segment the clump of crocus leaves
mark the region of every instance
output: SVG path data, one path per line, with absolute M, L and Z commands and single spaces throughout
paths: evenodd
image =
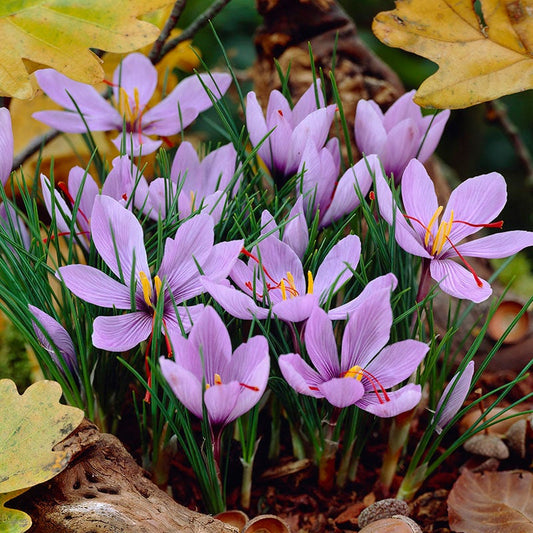
M 280 455 L 280 434 L 289 433 L 295 459 L 311 458 L 317 468 L 317 484 L 328 492 L 357 480 L 357 465 L 365 460 L 366 437 L 372 433 L 388 443 L 381 468 L 382 487 L 388 490 L 406 449 L 410 460 L 397 496 L 408 499 L 460 443 L 492 422 L 490 411 L 528 371 L 501 389 L 492 404 L 485 399 L 485 412 L 465 435 L 437 455 L 438 445 L 466 409 L 462 404 L 487 363 L 476 370 L 472 361 L 485 330 L 459 352 L 452 340 L 465 314 L 459 311 L 463 299 L 473 304 L 491 298 L 491 285 L 477 273 L 472 258 L 507 257 L 533 244 L 533 233 L 525 231 L 502 232 L 498 216 L 506 201 L 506 180 L 496 172 L 464 180 L 452 193 L 446 206 L 439 205 L 430 178 L 422 164 L 436 148 L 450 112 L 424 117 L 408 93 L 384 114 L 374 102 L 359 102 L 354 134 L 363 157 L 356 161 L 343 158 L 349 138 L 336 138 L 331 131 L 347 131 L 340 114 L 342 95 L 328 105 L 319 79 L 296 101 L 274 89 L 264 112 L 253 91 L 242 100 L 244 123 L 229 111 L 227 91 L 233 78 L 225 72 L 186 77 L 162 102 L 149 103 L 158 78 L 154 66 L 139 53 L 126 57 L 115 73 L 110 99 L 49 69 L 36 73 L 43 91 L 65 110 L 39 111 L 34 118 L 72 133 L 115 132 L 116 158 L 105 163 L 96 149 L 87 165 L 73 167 L 67 175 L 11 176 L 13 142 L 9 111 L 0 109 L 0 177 L 7 190 L 17 188 L 21 201 L 15 205 L 4 191 L 0 217 L 0 305 L 32 345 L 45 375 L 61 383 L 66 401 L 81 408 L 103 429 L 113 431 L 126 405 L 133 403 L 138 418 L 145 463 L 159 484 L 167 482 L 170 441 L 176 441 L 196 475 L 208 512 L 224 509 L 229 452 L 238 448 L 242 465 L 241 506 L 249 508 L 255 455 L 263 452 L 274 465 Z M 211 107 L 211 121 L 219 119 L 226 141 L 204 148 L 194 145 L 185 128 Z M 448 332 L 439 336 L 435 331 L 432 306 L 435 296 L 444 293 L 450 305 Z M 423 435 L 414 443 L 409 431 L 415 417 Z M 474 240 L 466 239 L 478 231 L 485 235 Z M 498 342 L 485 361 L 497 353 Z

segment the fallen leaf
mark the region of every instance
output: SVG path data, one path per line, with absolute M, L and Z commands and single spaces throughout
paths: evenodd
M 0 451 L 0 493 L 8 493 L 44 482 L 53 477 L 64 469 L 68 463 L 70 456 L 68 451 L 52 451 L 53 447 L 67 436 L 79 425 L 83 418 L 83 410 L 58 403 L 62 393 L 59 383 L 51 381 L 40 381 L 30 386 L 23 395 L 19 395 L 13 381 L 5 379 L 0 381 Z
M 465 470 L 455 483 L 448 497 L 448 512 L 451 531 L 466 533 L 533 533 L 533 500 L 531 496 L 533 489 L 533 473 L 519 470 L 473 474 L 469 470 Z
M 23 489 L 5 494 L 0 494 L 0 533 L 22 533 L 28 530 L 32 524 L 31 517 L 22 511 L 4 507 L 5 503 L 23 493 L 27 489 Z
M 482 16 L 477 16 L 473 0 L 396 0 L 396 10 L 378 13 L 373 22 L 373 31 L 380 40 L 389 46 L 398 47 L 430 59 L 439 65 L 438 71 L 422 83 L 415 96 L 415 102 L 424 107 L 447 108 L 462 108 L 510 94 L 533 88 L 533 0 L 480 0 Z
M 103 70 L 98 57 L 90 51 L 89 47 L 119 53 L 133 51 L 156 40 L 160 30 L 154 25 L 136 18 L 140 16 L 170 4 L 171 0 L 86 0 L 82 3 L 66 2 L 62 0 L 11 0 L 0 4 L 0 32 L 2 36 L 0 47 L 0 94 L 24 99 L 32 97 L 33 91 L 29 78 L 30 72 L 44 65 L 53 68 L 79 82 L 93 84 L 103 80 Z

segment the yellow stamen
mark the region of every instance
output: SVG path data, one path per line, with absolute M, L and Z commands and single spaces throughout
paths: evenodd
M 289 289 L 290 297 L 292 298 L 297 295 L 298 295 L 298 292 L 295 286 L 294 279 L 294 278 L 291 272 L 287 272 L 287 279 L 289 284 L 290 290 Z
M 133 122 L 134 114 L 131 109 L 129 102 L 129 98 L 124 88 L 120 87 L 119 90 L 119 110 L 121 114 L 125 116 L 127 122 Z
M 193 211 L 195 210 L 194 206 L 195 200 L 195 195 L 194 191 L 191 190 L 190 193 L 190 199 L 191 211 Z
M 282 293 L 282 299 L 285 300 L 287 299 L 286 292 L 285 282 L 283 278 L 280 282 L 280 289 Z
M 308 277 L 307 292 L 309 294 L 313 294 L 314 287 L 314 283 L 313 276 L 311 272 L 312 271 L 308 271 L 307 276 Z
M 432 255 L 439 254 L 442 250 L 447 238 L 451 231 L 453 222 L 453 209 L 450 214 L 450 218 L 448 222 L 442 221 L 440 224 L 432 246 Z
M 135 87 L 134 90 L 135 111 L 137 114 L 140 108 L 140 100 L 139 91 L 137 87 Z
M 222 382 L 221 378 L 219 374 L 215 373 L 214 378 L 214 384 L 217 385 L 221 385 L 222 383 Z
M 138 273 L 141 281 L 142 288 L 145 301 L 149 307 L 153 307 L 152 301 L 151 300 L 152 292 L 152 288 L 150 280 L 147 278 L 146 274 L 142 271 Z
M 361 381 L 363 377 L 363 374 L 362 369 L 359 365 L 355 365 L 345 372 L 343 376 L 341 377 L 348 378 L 355 378 L 359 381 Z
M 431 231 L 432 227 L 442 211 L 443 210 L 443 206 L 439 206 L 433 215 L 429 222 L 427 227 L 426 232 L 424 239 L 425 246 L 428 246 L 429 240 L 431 235 Z
M 156 296 L 158 299 L 161 293 L 162 283 L 162 282 L 160 278 L 156 275 L 154 278 L 154 282 L 155 288 Z

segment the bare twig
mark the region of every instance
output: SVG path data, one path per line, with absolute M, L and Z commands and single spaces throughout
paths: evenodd
M 487 102 L 486 103 L 488 119 L 499 124 L 502 129 L 511 142 L 517 155 L 524 167 L 527 173 L 525 182 L 528 187 L 533 187 L 533 159 L 531 154 L 521 137 L 518 129 L 508 115 L 506 106 L 501 102 L 496 100 Z
M 19 167 L 32 155 L 40 150 L 41 148 L 60 135 L 63 132 L 53 129 L 51 129 L 45 133 L 32 139 L 25 148 L 14 157 L 13 164 L 13 171 Z
M 148 57 L 154 65 L 158 63 L 164 55 L 161 53 L 161 49 L 167 40 L 172 30 L 176 25 L 185 7 L 187 0 L 177 0 L 168 19 L 165 24 L 158 38 L 153 45 L 148 55 Z
M 198 16 L 179 36 L 165 44 L 161 52 L 161 57 L 165 55 L 182 42 L 191 38 L 205 25 L 228 4 L 232 0 L 217 0 L 203 13 Z

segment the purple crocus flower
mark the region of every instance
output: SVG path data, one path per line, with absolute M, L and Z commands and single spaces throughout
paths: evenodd
M 444 390 L 437 405 L 432 423 L 436 423 L 435 431 L 439 434 L 443 431 L 444 427 L 448 424 L 457 413 L 463 404 L 470 389 L 474 371 L 474 362 L 471 360 L 461 374 L 455 374 Z M 443 406 L 444 400 L 447 403 Z
M 414 90 L 401 96 L 384 114 L 377 103 L 371 100 L 360 100 L 357 106 L 354 129 L 356 142 L 360 152 L 366 154 L 377 154 L 382 161 L 385 171 L 389 175 L 393 174 L 397 183 L 411 158 L 416 158 L 423 163 L 432 155 L 439 141 L 450 114 L 449 109 L 434 115 L 422 115 L 420 107 L 413 102 Z
M 112 85 L 116 108 L 108 102 L 91 86 L 72 80 L 52 69 L 41 69 L 34 74 L 40 86 L 51 99 L 64 107 L 68 111 L 41 111 L 33 114 L 33 117 L 61 131 L 72 133 L 85 133 L 88 127 L 91 131 L 106 131 L 117 130 L 125 134 L 125 152 L 133 156 L 144 155 L 154 152 L 161 145 L 161 141 L 151 140 L 150 135 L 168 136 L 176 134 L 194 121 L 199 113 L 211 107 L 212 101 L 204 86 L 218 99 L 226 92 L 231 82 L 231 75 L 223 73 L 205 74 L 184 78 L 166 98 L 149 110 L 147 105 L 157 86 L 157 71 L 148 58 L 138 52 L 127 56 L 115 70 Z M 112 141 L 120 151 L 123 138 L 121 134 Z M 127 130 L 122 132 L 125 120 Z
M 321 308 L 315 308 L 305 326 L 305 345 L 314 369 L 297 353 L 286 354 L 279 357 L 280 370 L 289 384 L 299 393 L 317 398 L 324 398 L 335 407 L 341 408 L 354 405 L 380 417 L 392 417 L 416 407 L 421 397 L 421 386 L 411 383 L 389 393 L 385 390 L 397 385 L 411 376 L 427 353 L 429 347 L 421 342 L 409 339 L 384 347 L 388 341 L 393 318 L 390 303 L 390 291 L 384 288 L 374 291 L 372 298 L 367 298 L 351 314 L 345 328 L 342 343 L 340 362 L 331 320 Z
M 359 237 L 352 235 L 346 236 L 333 246 L 319 267 L 314 277 L 310 271 L 304 276 L 302 262 L 291 246 L 279 240 L 279 236 L 275 233 L 263 239 L 250 253 L 243 250 L 249 258 L 248 264 L 238 259 L 229 275 L 240 291 L 226 284 L 216 283 L 204 278 L 202 280 L 206 289 L 217 302 L 230 314 L 240 319 L 265 319 L 271 312 L 282 320 L 290 322 L 299 322 L 308 318 L 314 307 L 327 305 L 345 282 L 351 278 L 359 260 L 361 247 Z M 396 279 L 391 273 L 370 282 L 360 296 L 344 304 L 329 310 L 327 315 L 333 319 L 344 319 L 359 305 L 361 300 L 371 291 L 383 286 L 390 290 L 396 286 Z
M 57 275 L 76 296 L 98 306 L 130 311 L 123 314 L 111 316 L 99 316 L 94 320 L 92 342 L 96 347 L 112 351 L 124 351 L 132 348 L 149 337 L 152 332 L 158 300 L 164 299 L 162 310 L 162 329 L 164 333 L 181 332 L 180 323 L 186 331 L 204 306 L 198 305 L 184 307 L 179 305 L 204 292 L 199 276 L 199 267 L 207 278 L 220 282 L 227 277 L 242 247 L 242 241 L 225 242 L 214 245 L 213 220 L 207 215 L 197 215 L 180 226 L 174 238 L 166 238 L 162 263 L 152 281 L 143 240 L 143 230 L 135 215 L 112 198 L 100 194 L 94 201 L 91 224 L 92 236 L 97 251 L 118 280 L 91 266 L 79 264 L 60 267 Z
M 232 195 L 238 186 L 238 182 L 229 190 L 230 183 L 235 173 L 237 153 L 232 144 L 227 144 L 211 152 L 200 162 L 198 155 L 191 143 L 184 141 L 180 145 L 175 155 L 170 174 L 170 179 L 158 178 L 151 182 L 149 188 L 149 199 L 152 218 L 165 218 L 167 207 L 173 204 L 175 196 L 178 195 L 177 201 L 180 218 L 186 218 L 194 211 L 202 207 L 205 212 L 210 214 L 217 224 L 221 217 L 227 196 Z
M 57 320 L 38 308 L 32 305 L 27 306 L 36 319 L 32 321 L 33 328 L 39 342 L 49 353 L 52 359 L 62 371 L 62 366 L 57 354 L 59 353 L 64 363 L 72 373 L 77 373 L 77 359 L 75 349 L 71 338 L 67 331 Z M 52 346 L 50 339 L 56 345 Z M 47 335 L 42 331 L 46 331 Z
M 317 149 L 321 149 L 326 141 L 334 116 L 336 108 L 335 104 L 324 107 L 324 101 L 320 88 L 320 83 L 317 79 L 316 87 L 312 84 L 292 109 L 284 96 L 277 90 L 271 91 L 265 117 L 254 92 L 249 92 L 247 96 L 246 121 L 251 143 L 255 147 L 262 143 L 258 150 L 258 154 L 277 180 L 281 182 L 292 175 L 297 171 L 306 143 L 310 140 L 314 143 Z M 317 108 L 317 93 L 318 97 L 319 108 Z
M 485 301 L 492 292 L 490 285 L 478 276 L 465 258 L 470 257 L 497 258 L 507 257 L 533 244 L 533 232 L 515 230 L 492 235 L 460 244 L 463 239 L 485 227 L 501 228 L 503 222 L 490 222 L 500 213 L 506 202 L 507 196 L 505 179 L 498 173 L 494 172 L 468 179 L 459 185 L 451 194 L 446 208 L 439 206 L 433 183 L 422 164 L 417 160 L 411 160 L 402 177 L 402 197 L 405 213 L 401 212 L 393 199 L 391 190 L 383 177 L 378 176 L 376 180 L 376 190 L 380 213 L 387 222 L 395 227 L 394 232 L 397 243 L 407 252 L 422 257 L 424 273 L 429 269 L 430 276 L 439 283 L 441 289 L 452 296 L 477 302 Z M 452 258 L 459 258 L 462 264 L 455 262 Z
M 270 365 L 267 339 L 262 336 L 255 336 L 239 346 L 233 353 L 229 334 L 223 321 L 212 307 L 207 306 L 195 321 L 187 340 L 178 334 L 171 334 L 171 342 L 175 361 L 161 357 L 160 362 L 162 373 L 180 402 L 196 416 L 202 418 L 204 401 L 211 426 L 217 435 L 228 424 L 250 410 L 261 399 L 267 384 Z

